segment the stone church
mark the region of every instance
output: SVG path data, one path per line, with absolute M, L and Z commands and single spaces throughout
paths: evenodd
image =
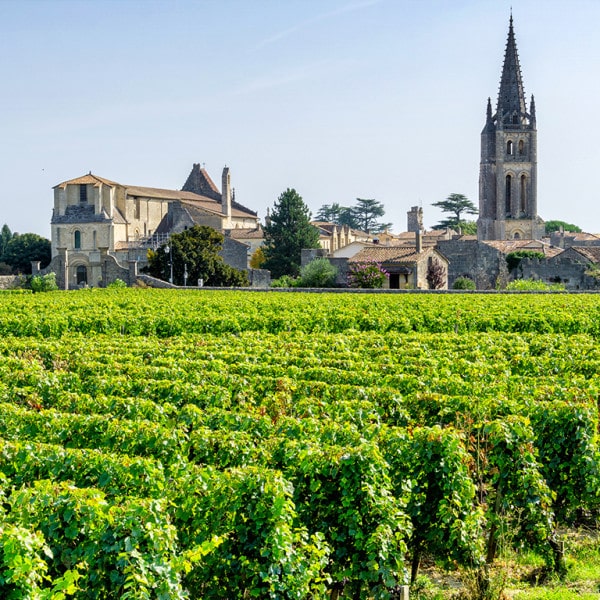
M 479 240 L 540 239 L 544 233 L 544 224 L 537 212 L 537 135 L 535 102 L 532 94 L 528 110 L 511 15 L 496 109 L 492 109 L 492 100 L 488 97 L 486 122 L 481 135 L 481 154 L 479 188 L 479 216 L 477 227 Z
M 60 183 L 54 187 L 54 208 L 51 223 L 52 262 L 45 271 L 54 270 L 61 288 L 105 285 L 118 277 L 126 281 L 135 280 L 129 272 L 131 262 L 144 262 L 147 250 L 167 240 L 170 233 L 178 232 L 195 224 L 208 225 L 224 233 L 231 231 L 253 231 L 260 227 L 257 213 L 237 203 L 231 183 L 229 167 L 224 167 L 222 175 L 222 189 L 219 190 L 208 174 L 198 163 L 194 165 L 181 191 L 120 184 L 91 173 Z M 228 239 L 228 248 L 231 254 L 239 254 L 235 268 L 247 268 L 247 245 Z M 229 246 L 241 246 L 232 250 Z

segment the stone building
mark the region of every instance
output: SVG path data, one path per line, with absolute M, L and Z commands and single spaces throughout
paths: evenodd
M 55 271 L 60 287 L 72 287 L 104 285 L 118 277 L 128 280 L 131 261 L 145 261 L 146 250 L 165 241 L 170 233 L 182 231 L 187 227 L 195 224 L 208 225 L 222 232 L 233 229 L 258 228 L 259 222 L 257 214 L 236 202 L 228 167 L 223 170 L 221 192 L 204 169 L 195 163 L 182 191 L 120 184 L 90 173 L 54 186 L 54 206 L 51 225 L 52 262 L 46 270 Z M 238 242 L 230 241 L 228 253 L 235 258 L 236 267 L 243 262 L 247 265 L 247 247 L 237 248 Z
M 537 214 L 537 131 L 535 102 L 532 94 L 529 110 L 527 106 L 511 14 L 496 110 L 492 110 L 492 100 L 488 97 L 486 122 L 481 135 L 481 160 L 480 164 L 478 236 L 480 240 L 539 239 L 543 234 L 543 222 Z
M 418 235 L 415 246 L 389 246 L 373 245 L 363 248 L 352 257 L 348 259 L 348 265 L 365 262 L 369 263 L 374 262 L 378 264 L 390 275 L 386 286 L 390 289 L 429 289 L 427 277 L 430 268 L 437 263 L 443 268 L 444 281 L 440 289 L 448 289 L 448 271 L 449 261 L 443 254 L 433 247 L 423 248 Z

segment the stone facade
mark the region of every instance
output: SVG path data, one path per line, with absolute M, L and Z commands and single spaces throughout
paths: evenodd
M 451 290 L 458 277 L 466 277 L 473 280 L 478 290 L 494 289 L 508 281 L 508 272 L 506 264 L 505 255 L 499 250 L 470 236 L 456 236 L 455 239 L 439 241 L 436 247 L 449 261 L 448 270 L 448 286 Z
M 61 287 L 69 288 L 87 286 L 107 285 L 116 278 L 129 282 L 129 264 L 135 260 L 144 262 L 147 248 L 155 246 L 166 240 L 170 233 L 183 231 L 186 227 L 196 224 L 207 225 L 223 232 L 230 228 L 259 227 L 258 215 L 235 201 L 228 167 L 223 170 L 223 192 L 219 191 L 206 172 L 195 164 L 182 191 L 124 185 L 89 173 L 81 177 L 63 182 L 54 187 L 54 207 L 51 225 L 52 249 L 52 263 L 45 271 L 54 270 Z M 224 251 L 226 256 L 235 256 L 234 265 L 238 268 L 247 268 L 247 247 L 241 249 L 232 241 Z M 244 255 L 243 267 L 240 257 Z
M 569 290 L 595 290 L 600 289 L 600 247 L 572 247 L 546 259 L 523 259 L 519 267 L 519 276 L 524 279 L 532 279 L 541 280 L 547 283 L 561 283 Z

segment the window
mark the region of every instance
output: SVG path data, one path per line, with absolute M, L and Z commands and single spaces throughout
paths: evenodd
M 510 139 L 507 143 L 507 147 L 506 151 L 508 155 L 513 155 L 513 141 L 511 140 Z
M 87 185 L 82 183 L 79 187 L 79 200 L 80 204 L 86 204 L 88 200 L 87 191 Z
M 93 249 L 96 250 L 97 248 L 97 233 L 95 229 L 93 232 Z
M 81 232 L 77 229 L 74 233 L 74 249 L 81 249 Z
M 526 213 L 527 201 L 527 179 L 525 174 L 523 174 L 520 179 L 520 209 L 522 213 Z
M 523 140 L 519 140 L 518 149 L 519 155 L 523 155 L 524 153 L 524 142 Z
M 141 209 L 140 199 L 139 198 L 135 198 L 134 207 L 134 219 L 138 220 L 140 219 Z
M 511 211 L 512 189 L 511 191 L 512 183 L 512 178 L 510 174 L 506 175 L 505 184 L 505 209 L 506 215 L 511 215 Z

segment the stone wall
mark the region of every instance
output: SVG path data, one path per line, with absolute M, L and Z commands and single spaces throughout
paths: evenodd
M 21 275 L 7 275 L 5 276 L 0 276 L 0 289 L 3 290 L 12 289 L 20 286 L 25 282 L 25 277 Z
M 561 283 L 569 290 L 591 290 L 600 289 L 600 281 L 593 277 L 586 274 L 590 267 L 589 263 L 582 260 L 581 256 L 571 251 L 567 250 L 559 255 L 550 259 L 523 259 L 520 264 L 518 270 L 520 278 L 541 280 L 547 283 Z
M 222 249 L 219 253 L 225 263 L 234 268 L 242 270 L 247 270 L 249 260 L 248 253 L 248 247 L 247 245 L 229 237 L 225 237 L 224 240 Z
M 449 260 L 448 273 L 448 287 L 451 288 L 458 277 L 467 277 L 475 281 L 478 290 L 495 289 L 498 283 L 505 283 L 508 279 L 508 273 L 504 256 L 496 249 L 478 240 L 464 240 L 454 239 L 437 242 L 436 249 Z

